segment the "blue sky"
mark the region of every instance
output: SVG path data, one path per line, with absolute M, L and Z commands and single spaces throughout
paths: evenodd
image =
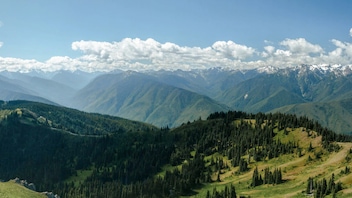
M 0 7 L 0 70 L 27 70 L 32 68 L 48 70 L 65 69 L 99 70 L 126 69 L 138 70 L 149 69 L 184 69 L 217 67 L 242 68 L 250 68 L 271 65 L 281 67 L 302 64 L 352 64 L 352 1 L 346 0 L 335 1 L 331 0 L 308 1 L 304 0 L 248 0 L 244 1 L 230 0 L 211 1 L 207 0 L 180 0 L 176 1 L 158 0 L 131 0 L 127 1 L 111 0 L 62 0 L 58 1 L 38 0 L 33 1 L 17 0 L 3 0 Z

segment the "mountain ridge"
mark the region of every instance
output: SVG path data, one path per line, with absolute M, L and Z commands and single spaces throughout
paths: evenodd
M 221 105 L 207 97 L 159 82 L 151 76 L 138 73 L 130 72 L 131 73 L 111 74 L 103 75 L 96 79 L 89 85 L 78 93 L 73 100 L 80 102 L 72 105 L 82 110 L 94 112 L 95 111 L 107 113 L 111 115 L 116 115 L 148 122 L 158 126 L 167 126 L 171 127 L 179 125 L 188 121 L 208 116 L 212 112 L 216 111 L 229 110 L 225 105 Z M 104 91 L 100 87 L 105 87 Z
M 217 67 L 209 69 L 195 69 L 187 71 L 178 70 L 170 71 L 166 70 L 152 71 L 120 71 L 89 73 L 78 71 L 65 71 L 45 72 L 35 71 L 27 73 L 0 72 L 1 79 L 5 79 L 0 89 L 5 90 L 0 95 L 0 99 L 6 100 L 21 99 L 34 100 L 62 105 L 88 111 L 120 116 L 135 120 L 144 121 L 162 126 L 176 126 L 200 117 L 204 118 L 211 112 L 229 109 L 244 110 L 250 112 L 267 112 L 288 105 L 313 102 L 329 102 L 352 98 L 352 82 L 351 77 L 352 65 L 333 65 L 324 64 L 320 65 L 302 65 L 286 68 L 280 68 L 269 66 L 251 69 L 233 69 Z M 178 97 L 179 101 L 184 101 L 180 97 L 188 98 L 189 111 L 182 115 L 182 110 L 175 107 L 183 108 L 182 105 L 171 105 L 169 109 L 161 107 L 157 110 L 158 104 L 162 106 L 167 105 L 168 101 L 175 101 L 171 97 Z M 195 110 L 203 104 L 208 111 L 202 113 Z M 197 103 L 199 96 L 204 97 L 204 103 Z M 172 89 L 186 94 L 178 94 L 166 90 Z M 127 82 L 132 75 L 136 80 Z M 96 82 L 100 80 L 100 84 L 94 85 L 90 82 Z M 174 106 L 174 112 L 168 113 L 172 106 Z M 193 110 L 198 116 L 190 116 Z M 170 117 L 170 118 L 157 121 L 158 118 Z M 161 87 L 165 94 L 156 90 Z M 81 100 L 85 103 L 84 107 L 80 104 Z M 188 118 L 180 121 L 178 117 Z M 153 105 L 153 100 L 160 100 Z M 142 89 L 150 89 L 155 91 L 146 91 Z M 112 79 L 110 75 L 114 76 L 118 79 Z M 80 98 L 79 94 L 86 95 Z M 138 77 L 144 79 L 143 83 Z M 151 94 L 157 94 L 158 98 Z M 313 117 L 320 118 L 314 114 Z M 15 94 L 13 90 L 18 90 Z M 110 83 L 105 81 L 109 79 Z M 153 114 L 154 110 L 158 112 Z

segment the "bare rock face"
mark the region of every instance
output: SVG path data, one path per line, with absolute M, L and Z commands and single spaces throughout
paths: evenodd
M 36 191 L 36 188 L 34 183 L 28 183 L 27 180 L 20 180 L 19 178 L 15 178 L 14 181 L 14 182 L 23 186 L 31 190 Z M 52 192 L 43 192 L 41 193 L 45 195 L 49 198 L 60 198 L 60 196 L 56 194 L 55 194 Z
M 20 179 L 16 177 L 15 180 L 14 178 L 15 183 L 20 184 Z
M 27 187 L 27 188 L 31 190 L 36 191 L 36 187 L 35 187 L 34 183 L 29 183 Z
M 54 192 L 43 192 L 41 193 L 45 195 L 49 198 L 60 198 L 60 196 L 57 196 L 59 195 L 52 193 Z

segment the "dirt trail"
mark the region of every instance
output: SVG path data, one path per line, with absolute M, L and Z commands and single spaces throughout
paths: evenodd
M 328 160 L 325 160 L 327 161 L 320 166 L 324 167 L 327 167 L 339 164 L 341 162 L 344 160 L 347 154 L 352 147 L 352 143 L 337 143 L 343 148 L 340 151 L 329 156 Z

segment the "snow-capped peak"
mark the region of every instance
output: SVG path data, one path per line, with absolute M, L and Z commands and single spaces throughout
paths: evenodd
M 344 76 L 352 74 L 352 65 L 340 65 L 336 64 L 334 65 L 324 64 L 320 64 L 318 65 L 300 65 L 292 68 L 290 69 L 298 71 L 299 74 L 302 74 L 309 71 L 322 74 L 333 74 L 337 76 Z
M 257 68 L 257 71 L 260 73 L 266 73 L 270 74 L 274 73 L 278 71 L 278 68 L 277 67 L 269 66 L 265 66 L 263 67 Z

